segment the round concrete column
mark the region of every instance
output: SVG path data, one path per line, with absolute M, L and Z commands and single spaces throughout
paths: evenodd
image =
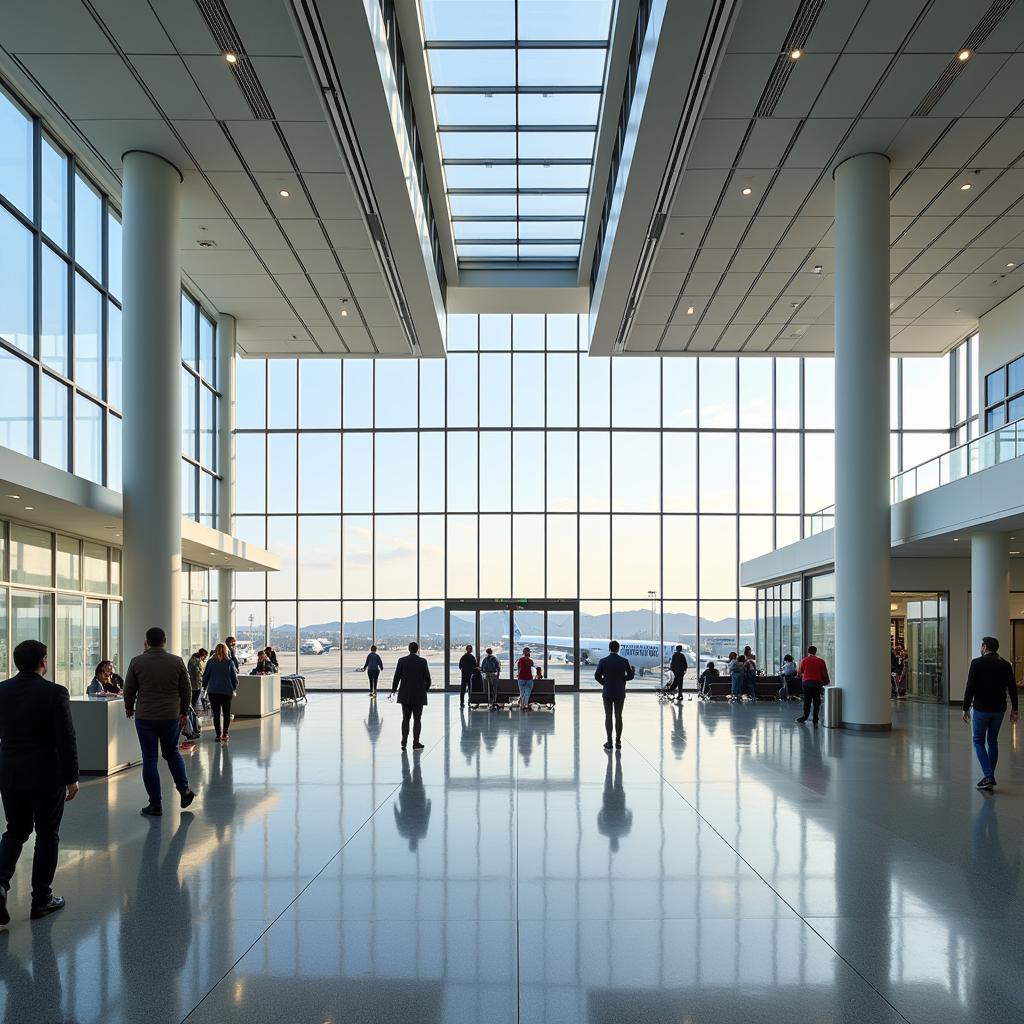
M 231 534 L 234 511 L 235 461 L 234 448 L 235 412 L 235 373 L 236 323 L 233 315 L 219 314 L 217 321 L 217 343 L 218 385 L 220 393 L 218 428 L 218 468 L 221 478 L 218 494 L 218 529 L 225 534 Z M 222 568 L 218 575 L 218 640 L 222 641 L 233 633 L 232 596 L 233 571 Z
M 835 169 L 836 237 L 835 300 L 835 422 L 836 503 L 835 534 L 836 644 L 834 682 L 843 688 L 843 722 L 849 728 L 879 730 L 891 728 L 889 672 L 890 580 L 889 377 L 889 161 L 883 154 L 867 153 L 846 160 Z
M 995 531 L 980 531 L 971 535 L 971 629 L 972 647 L 968 657 L 979 657 L 982 636 L 992 636 L 999 640 L 1002 654 L 1007 657 L 1011 644 L 1009 599 L 1010 583 L 1009 534 Z
M 167 633 L 169 650 L 179 654 L 180 641 L 181 509 L 181 404 L 179 216 L 181 173 L 164 158 L 145 151 L 130 151 L 123 156 L 123 365 L 124 651 L 127 659 L 142 650 L 146 629 L 160 625 Z

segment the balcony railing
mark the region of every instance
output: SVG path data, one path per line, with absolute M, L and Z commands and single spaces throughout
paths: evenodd
M 1024 455 L 1024 418 L 994 430 L 894 476 L 891 481 L 891 502 L 895 503 L 924 493 Z M 813 535 L 834 527 L 835 506 L 833 505 L 807 516 L 808 534 Z

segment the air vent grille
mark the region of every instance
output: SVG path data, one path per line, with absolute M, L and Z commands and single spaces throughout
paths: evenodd
M 968 61 L 961 61 L 958 56 L 954 56 L 940 74 L 911 115 L 917 117 L 929 115 L 967 65 Z M 982 45 L 1014 3 L 1014 0 L 994 0 L 965 41 L 960 50 L 972 53 Z
M 824 4 L 824 0 L 803 0 L 796 13 L 786 38 L 783 51 L 778 58 L 756 108 L 755 117 L 771 117 L 791 76 L 796 63 L 789 55 L 797 50 L 803 51 L 812 32 Z
M 217 45 L 223 53 L 234 53 L 238 59 L 228 66 L 256 119 L 263 120 L 274 120 L 274 114 L 269 100 L 244 49 L 241 39 L 228 11 L 222 0 L 194 0 Z

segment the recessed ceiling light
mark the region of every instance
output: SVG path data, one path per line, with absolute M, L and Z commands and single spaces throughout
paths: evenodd
M 690 305 L 687 309 L 687 315 L 693 315 L 694 313 L 694 307 Z
M 34 506 L 26 506 L 23 508 L 27 511 L 29 511 L 34 510 Z
M 13 494 L 8 494 L 7 497 L 14 499 L 19 499 L 21 495 L 17 494 L 15 494 L 11 493 Z
M 1011 555 L 1020 555 L 1020 551 L 1016 550 L 1012 550 L 1008 553 Z
M 968 49 L 962 49 L 958 54 L 958 60 L 961 62 L 965 62 L 971 58 L 972 52 Z
M 965 182 L 960 185 L 960 191 L 967 191 L 971 190 L 973 186 L 970 182 Z
M 224 59 L 230 64 L 235 64 L 238 59 L 237 55 L 233 52 L 228 51 L 224 53 Z
M 279 195 L 284 198 L 288 198 L 290 196 L 290 192 L 286 189 L 282 189 L 279 191 Z
M 961 311 L 961 309 L 959 308 L 955 308 L 954 311 L 956 313 L 960 313 Z
M 342 308 L 340 311 L 340 316 L 343 317 L 348 317 L 349 313 L 347 309 L 348 308 Z
M 1007 269 L 1013 269 L 1016 265 L 1016 263 L 1011 261 L 1012 262 L 1007 262 L 1005 266 L 1006 266 Z
M 793 60 L 799 60 L 803 56 L 803 52 L 800 48 L 795 48 L 789 52 L 789 57 Z
M 957 537 L 953 537 L 955 538 L 952 538 L 954 542 L 958 542 L 959 540 L 959 538 Z
M 820 276 L 823 272 L 823 265 L 815 265 L 813 269 L 813 273 Z
M 752 194 L 752 188 L 748 186 L 742 189 L 742 196 L 748 196 Z
M 795 309 L 799 307 L 800 303 L 798 302 L 790 302 L 791 308 Z

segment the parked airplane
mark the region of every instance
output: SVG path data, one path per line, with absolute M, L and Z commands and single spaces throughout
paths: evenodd
M 669 663 L 677 645 L 673 642 L 644 641 L 630 640 L 620 642 L 620 655 L 628 659 L 641 677 L 649 670 L 658 668 Z M 564 652 L 569 660 L 575 647 L 573 637 L 539 636 L 523 635 L 517 624 L 514 628 L 514 639 L 517 646 L 526 646 Z M 594 665 L 608 653 L 608 645 L 611 638 L 581 638 L 579 644 L 581 664 Z M 684 654 L 691 669 L 699 665 L 697 654 L 690 645 L 682 644 Z M 507 636 L 502 636 L 503 641 L 507 641 Z
M 332 648 L 332 642 L 324 638 L 313 638 L 301 641 L 300 654 L 318 655 L 328 653 Z

